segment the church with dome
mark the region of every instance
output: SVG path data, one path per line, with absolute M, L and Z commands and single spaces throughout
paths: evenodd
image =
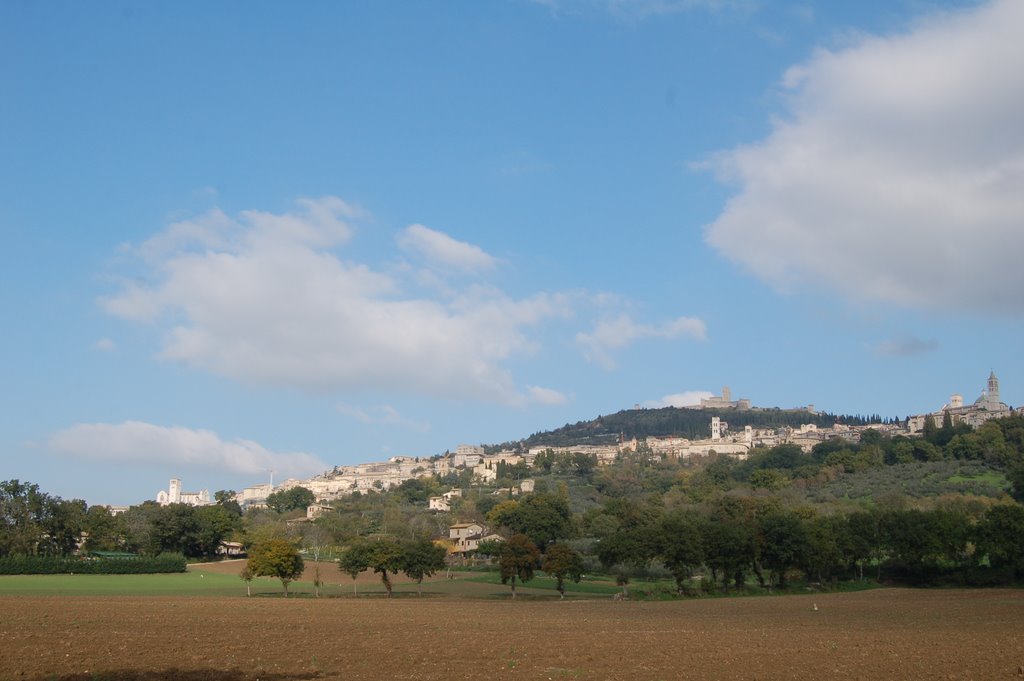
M 1000 418 L 1012 415 L 1014 411 L 1000 399 L 999 382 L 993 370 L 988 378 L 987 387 L 973 403 L 965 404 L 962 394 L 955 394 L 951 395 L 949 402 L 936 412 L 914 416 L 908 420 L 908 429 L 910 433 L 917 433 L 923 430 L 926 419 L 931 416 L 936 426 L 941 426 L 947 413 L 951 418 L 953 424 L 964 423 L 976 427 L 991 419 Z

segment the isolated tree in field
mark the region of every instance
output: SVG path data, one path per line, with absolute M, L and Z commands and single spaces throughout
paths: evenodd
M 403 545 L 401 560 L 403 573 L 417 582 L 419 595 L 422 596 L 422 582 L 424 578 L 428 577 L 445 568 L 446 548 L 426 539 L 408 541 Z
M 533 578 L 534 570 L 539 566 L 540 558 L 540 551 L 526 534 L 515 534 L 502 544 L 499 556 L 500 575 L 503 584 L 511 583 L 511 592 L 513 600 L 516 594 L 515 589 L 517 579 L 522 582 L 526 582 Z
M 340 557 L 338 563 L 341 570 L 353 578 L 353 595 L 357 597 L 357 579 L 359 574 L 370 567 L 370 545 L 365 539 L 357 538 L 349 543 L 347 547 Z
M 566 577 L 577 583 L 581 580 L 583 569 L 582 556 L 568 545 L 555 543 L 548 546 L 542 562 L 542 571 L 556 578 L 556 588 L 560 594 L 560 598 L 564 598 L 565 584 Z
M 303 547 L 313 559 L 313 580 L 316 598 L 320 598 L 323 584 L 320 568 L 320 561 L 327 556 L 330 546 L 328 532 L 316 524 L 307 524 L 304 528 L 302 534 Z
M 251 597 L 251 583 L 255 575 L 254 575 L 247 562 L 245 566 L 242 569 L 239 575 L 241 579 L 245 581 L 246 585 L 247 597 Z
M 368 554 L 370 568 L 380 576 L 387 593 L 389 599 L 392 595 L 392 584 L 389 573 L 398 573 L 402 568 L 403 553 L 402 547 L 396 539 L 387 537 L 376 541 L 370 542 Z
M 288 584 L 302 574 L 304 567 L 303 559 L 294 545 L 285 539 L 275 538 L 253 545 L 250 550 L 247 566 L 255 576 L 272 576 L 281 579 L 285 597 L 288 597 Z

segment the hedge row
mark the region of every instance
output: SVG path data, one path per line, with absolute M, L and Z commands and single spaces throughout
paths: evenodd
M 0 558 L 0 575 L 48 574 L 144 574 L 185 572 L 187 563 L 183 555 L 167 553 L 152 557 L 110 558 L 27 556 L 9 556 Z

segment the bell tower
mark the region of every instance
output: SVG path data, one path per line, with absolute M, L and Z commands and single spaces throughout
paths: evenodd
M 1000 402 L 999 387 L 999 382 L 993 371 L 991 371 L 987 383 L 987 395 L 990 402 Z

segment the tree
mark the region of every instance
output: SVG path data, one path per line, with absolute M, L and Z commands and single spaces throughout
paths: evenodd
M 851 556 L 858 569 L 860 580 L 864 580 L 864 566 L 872 560 L 876 566 L 876 580 L 880 577 L 882 559 L 884 555 L 885 543 L 882 526 L 882 514 L 877 511 L 860 511 L 852 513 L 846 517 L 848 528 Z
M 320 598 L 323 581 L 321 577 L 320 566 L 321 560 L 326 554 L 329 549 L 329 536 L 327 531 L 315 524 L 308 524 L 303 528 L 302 541 L 303 546 L 313 559 L 313 580 L 316 598 Z
M 242 517 L 242 510 L 241 506 L 236 499 L 237 493 L 233 490 L 220 490 L 215 493 L 214 498 L 217 505 L 222 507 L 238 517 Z
M 788 477 L 778 469 L 759 469 L 752 472 L 749 478 L 749 481 L 752 489 L 765 489 L 771 491 L 780 489 L 789 483 Z
M 370 544 L 365 539 L 357 538 L 350 542 L 345 550 L 341 555 L 338 562 L 341 570 L 352 577 L 353 583 L 353 595 L 357 597 L 357 588 L 356 581 L 359 574 L 370 567 Z
M 298 486 L 292 488 L 271 493 L 268 497 L 266 502 L 268 507 L 279 513 L 285 513 L 293 510 L 306 508 L 315 501 L 315 496 L 312 491 L 304 487 Z
M 190 548 L 196 556 L 203 556 L 210 557 L 216 555 L 220 548 L 222 542 L 240 527 L 240 516 L 235 514 L 227 505 L 215 505 L 195 508 L 193 512 L 196 523 L 195 533 Z
M 1009 467 L 1006 475 L 1012 486 L 1013 490 L 1013 496 L 1019 501 L 1024 501 L 1024 463 L 1016 462 Z
M 273 576 L 281 580 L 285 597 L 288 598 L 288 584 L 303 574 L 304 562 L 296 547 L 286 539 L 276 538 L 254 545 L 250 548 L 247 567 L 254 576 Z
M 504 542 L 503 538 L 497 537 L 495 538 L 482 540 L 478 542 L 476 553 L 479 556 L 498 556 L 500 553 L 501 547 Z
M 994 506 L 986 514 L 984 519 L 977 528 L 978 544 L 979 548 L 988 558 L 993 567 L 1011 569 L 1018 578 L 1024 573 L 1024 507 L 1015 504 Z
M 46 510 L 41 523 L 42 534 L 39 544 L 39 552 L 46 555 L 64 556 L 72 554 L 77 550 L 84 529 L 87 512 L 87 504 L 81 500 L 63 500 L 58 497 L 48 497 L 45 506 Z
M 694 570 L 704 562 L 704 554 L 701 529 L 701 519 L 695 513 L 681 512 L 674 512 L 663 517 L 660 524 L 660 545 L 658 552 L 664 564 L 672 573 L 679 593 L 683 593 L 685 583 L 692 575 Z
M 548 546 L 543 558 L 542 570 L 548 574 L 556 578 L 556 588 L 560 594 L 560 598 L 564 598 L 565 581 L 567 577 L 577 583 L 581 580 L 583 569 L 582 557 L 580 553 L 565 544 L 552 543 Z
M 549 448 L 537 454 L 533 464 L 536 470 L 549 474 L 556 461 L 556 455 L 554 451 Z
M 251 597 L 251 584 L 252 580 L 255 576 L 248 563 L 248 561 L 243 567 L 239 575 L 241 579 L 245 581 L 246 585 L 247 597 Z
M 761 532 L 763 539 L 761 558 L 765 566 L 772 570 L 769 586 L 774 583 L 780 588 L 786 588 L 785 574 L 788 569 L 801 564 L 806 546 L 806 537 L 803 524 L 796 514 L 788 512 L 778 512 L 764 516 L 761 520 Z
M 75 550 L 83 529 L 86 513 L 86 503 L 79 500 L 67 501 L 41 492 L 37 484 L 25 483 L 15 480 L 0 481 L 0 556 L 11 555 L 68 555 Z
M 804 523 L 806 550 L 803 556 L 807 575 L 815 574 L 822 585 L 847 563 L 849 539 L 849 527 L 844 517 L 832 515 L 828 516 L 815 516 Z
M 447 553 L 446 548 L 427 539 L 407 541 L 402 547 L 401 564 L 402 572 L 417 582 L 419 595 L 422 596 L 422 582 L 424 578 L 428 577 L 445 568 L 445 560 Z
M 600 541 L 597 552 L 600 562 L 609 570 L 614 570 L 617 584 L 623 588 L 623 596 L 627 595 L 627 586 L 632 574 L 642 570 L 658 555 L 662 545 L 661 541 L 662 537 L 659 525 L 661 509 L 652 504 L 641 505 L 626 499 L 617 498 L 609 501 L 603 511 L 619 522 L 615 530 Z
M 392 598 L 392 590 L 393 586 L 388 573 L 398 573 L 402 568 L 402 560 L 403 556 L 402 547 L 396 539 L 389 537 L 385 537 L 369 543 L 368 557 L 369 567 L 380 576 L 387 593 L 388 598 Z
M 558 495 L 542 494 L 532 494 L 522 497 L 519 502 L 505 501 L 495 506 L 487 516 L 488 521 L 494 524 L 506 527 L 514 533 L 526 534 L 540 548 L 555 540 L 571 538 L 574 531 L 572 516 L 567 499 Z
M 520 533 L 514 535 L 502 544 L 499 559 L 500 572 L 502 583 L 511 585 L 511 593 L 513 600 L 516 595 L 515 588 L 517 579 L 523 583 L 533 579 L 534 571 L 540 564 L 540 551 L 530 538 L 524 534 Z
M 753 534 L 750 528 L 735 520 L 719 520 L 706 523 L 703 528 L 703 543 L 705 548 L 707 565 L 712 571 L 712 576 L 721 575 L 724 588 L 728 588 L 730 580 L 734 581 L 737 588 L 743 587 L 746 571 L 752 562 L 754 553 L 753 544 Z
M 106 506 L 94 505 L 89 507 L 84 520 L 84 529 L 85 535 L 84 550 L 89 551 L 112 551 L 124 549 L 125 533 L 124 519 L 122 515 L 114 516 Z

